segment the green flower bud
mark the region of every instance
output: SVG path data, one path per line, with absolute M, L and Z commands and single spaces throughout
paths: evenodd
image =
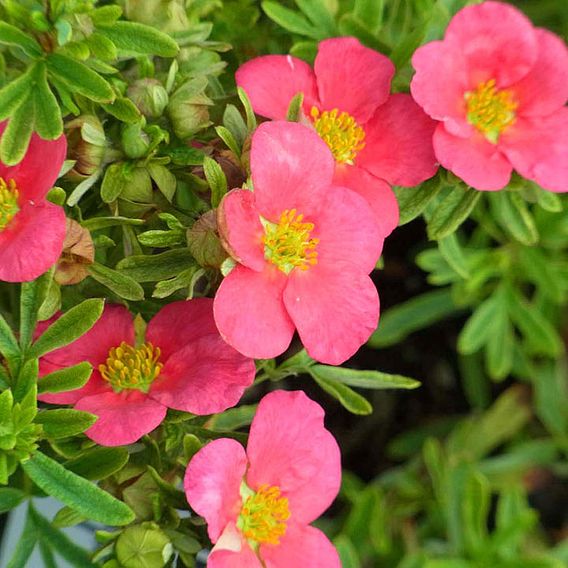
M 125 568 L 161 568 L 166 565 L 173 553 L 173 548 L 169 539 L 159 528 L 155 523 L 145 522 L 145 523 L 127 528 L 118 538 L 116 542 L 115 548 L 117 559 L 121 566 Z
M 207 86 L 207 79 L 204 77 L 199 77 L 188 81 L 178 88 L 172 96 L 168 105 L 167 110 L 168 115 L 172 123 L 175 134 L 181 139 L 186 139 L 192 137 L 196 132 L 209 126 L 211 123 L 209 119 L 209 106 L 213 105 L 213 101 L 204 93 Z
M 149 149 L 150 145 L 148 136 L 142 129 L 142 123 L 138 123 L 134 124 L 126 124 L 122 126 L 121 138 L 122 146 L 125 153 L 129 158 L 137 159 L 145 156 Z
M 107 144 L 103 127 L 97 117 L 93 115 L 83 115 L 67 123 L 65 127 L 68 146 L 68 158 L 76 161 L 75 165 L 66 175 L 67 178 L 75 181 L 80 181 L 92 175 L 100 166 L 103 160 Z
M 130 20 L 135 21 L 155 27 L 166 33 L 177 31 L 184 31 L 188 29 L 189 23 L 186 12 L 184 0 L 124 0 L 123 3 L 126 17 Z
M 169 101 L 168 93 L 162 84 L 158 80 L 150 78 L 144 78 L 136 81 L 128 87 L 127 95 L 140 111 L 144 115 L 149 118 L 159 118 L 162 114 L 167 106 Z

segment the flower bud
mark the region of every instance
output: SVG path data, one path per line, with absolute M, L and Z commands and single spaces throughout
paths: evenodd
M 138 123 L 134 124 L 126 124 L 122 126 L 121 138 L 122 146 L 125 153 L 130 159 L 137 159 L 145 156 L 149 149 L 149 139 L 146 133 L 142 129 L 142 123 Z
M 117 539 L 115 548 L 117 559 L 120 564 L 123 568 L 138 568 L 142 566 L 151 566 L 157 568 L 164 567 L 171 557 L 173 552 L 173 548 L 169 539 L 164 532 L 162 532 L 156 524 L 151 522 L 144 522 L 144 523 L 127 528 Z
M 149 118 L 159 118 L 167 107 L 169 100 L 168 94 L 166 90 L 158 80 L 150 78 L 144 78 L 136 81 L 128 87 L 127 95 L 140 111 L 144 115 Z
M 208 107 L 214 104 L 205 93 L 207 85 L 207 81 L 205 77 L 199 77 L 188 81 L 175 91 L 171 98 L 167 108 L 168 115 L 172 123 L 175 134 L 181 139 L 185 139 L 189 138 L 202 129 L 210 125 L 209 114 Z
M 126 0 L 123 2 L 126 18 L 131 20 L 155 27 L 166 33 L 177 31 L 184 31 L 188 29 L 189 23 L 186 12 L 184 0 Z
M 66 175 L 67 178 L 75 181 L 80 181 L 92 175 L 100 166 L 104 156 L 106 145 L 105 133 L 101 123 L 95 115 L 83 115 L 67 123 L 65 127 L 68 146 L 68 158 L 76 161 L 75 165 Z
M 88 230 L 72 219 L 66 219 L 66 235 L 63 246 L 63 251 L 57 264 L 54 276 L 55 281 L 61 285 L 67 285 L 76 284 L 82 281 L 89 275 L 87 266 L 93 263 L 95 251 L 92 238 Z
M 222 245 L 218 235 L 216 212 L 212 210 L 202 215 L 187 232 L 187 237 L 188 247 L 192 255 L 201 266 L 206 267 L 219 268 L 228 255 Z

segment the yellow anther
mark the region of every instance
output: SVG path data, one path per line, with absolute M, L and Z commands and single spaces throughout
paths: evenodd
M 0 176 L 0 231 L 4 229 L 12 220 L 19 211 L 19 192 L 13 179 L 9 179 L 7 182 Z
M 320 241 L 316 238 L 311 238 L 311 234 L 314 229 L 313 223 L 303 221 L 303 214 L 297 214 L 296 208 L 282 212 L 278 223 L 274 224 L 267 221 L 264 222 L 265 232 L 263 239 L 266 258 L 288 275 L 295 267 L 305 271 L 311 266 L 317 264 L 317 253 L 315 249 Z
M 466 92 L 464 96 L 466 101 L 468 122 L 477 128 L 490 142 L 495 144 L 502 132 L 516 121 L 516 111 L 518 104 L 510 90 L 496 88 L 496 81 L 492 79 L 478 85 L 474 91 Z
M 99 370 L 102 376 L 112 387 L 117 393 L 125 389 L 136 389 L 147 393 L 151 384 L 159 375 L 164 364 L 159 362 L 161 350 L 150 343 L 146 343 L 137 349 L 123 341 L 119 346 L 111 349 L 105 364 L 99 365 Z
M 355 120 L 351 115 L 345 112 L 340 113 L 338 109 L 334 109 L 330 111 L 321 111 L 313 106 L 310 113 L 315 128 L 319 135 L 326 143 L 333 154 L 336 161 L 342 163 L 347 163 L 352 164 L 356 156 L 365 147 L 365 131 Z

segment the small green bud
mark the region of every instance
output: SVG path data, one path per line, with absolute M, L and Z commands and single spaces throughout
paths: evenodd
M 149 149 L 150 145 L 148 136 L 142 129 L 142 123 L 135 124 L 126 124 L 122 126 L 121 138 L 122 146 L 125 153 L 129 158 L 137 159 L 145 156 Z
M 128 87 L 127 94 L 128 98 L 133 102 L 142 114 L 149 118 L 159 118 L 162 114 L 167 106 L 169 101 L 168 93 L 164 87 L 158 80 L 150 78 L 144 78 L 136 81 Z
M 181 139 L 186 139 L 191 137 L 198 131 L 207 127 L 211 124 L 209 117 L 209 106 L 213 105 L 213 101 L 205 94 L 208 80 L 204 77 L 199 77 L 186 82 L 173 93 L 167 108 L 167 113 L 172 123 L 175 134 Z
M 125 568 L 161 568 L 166 565 L 173 553 L 173 547 L 168 537 L 159 528 L 155 523 L 147 522 L 143 522 L 145 523 L 127 528 L 118 538 L 115 549 L 118 562 Z
M 186 12 L 185 5 L 185 0 L 124 0 L 123 3 L 126 17 L 130 20 L 153 26 L 167 33 L 187 30 L 190 26 Z

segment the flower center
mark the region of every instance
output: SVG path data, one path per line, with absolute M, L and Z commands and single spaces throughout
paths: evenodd
M 310 266 L 317 264 L 317 253 L 315 249 L 319 242 L 318 238 L 310 238 L 311 233 L 314 229 L 313 223 L 303 222 L 303 214 L 297 214 L 296 209 L 291 209 L 283 212 L 278 223 L 274 224 L 263 220 L 265 231 L 263 238 L 265 258 L 274 264 L 287 275 L 296 267 L 306 271 Z
M 137 348 L 122 341 L 119 347 L 115 347 L 110 350 L 105 364 L 99 365 L 99 370 L 102 376 L 117 393 L 125 389 L 135 389 L 147 393 L 151 384 L 159 375 L 163 366 L 159 361 L 161 350 L 148 342 Z
M 286 532 L 287 526 L 286 522 L 290 516 L 287 498 L 281 496 L 280 490 L 277 486 L 261 485 L 256 493 L 252 493 L 244 502 L 237 522 L 237 526 L 245 537 L 257 543 L 276 545 L 280 544 L 279 540 Z
M 479 84 L 475 90 L 466 92 L 464 96 L 466 101 L 467 109 L 467 118 L 468 122 L 476 127 L 492 143 L 496 143 L 501 133 L 516 120 L 516 111 L 518 104 L 510 90 L 498 90 L 496 87 L 496 81 L 493 79 Z
M 4 229 L 10 222 L 13 218 L 20 210 L 18 204 L 19 192 L 13 179 L 11 179 L 7 182 L 0 176 L 0 231 Z
M 355 120 L 351 115 L 345 112 L 339 113 L 338 109 L 320 112 L 316 107 L 312 107 L 310 114 L 315 128 L 320 137 L 325 141 L 333 154 L 336 161 L 342 163 L 347 163 L 351 164 L 359 152 L 364 148 L 365 131 Z

